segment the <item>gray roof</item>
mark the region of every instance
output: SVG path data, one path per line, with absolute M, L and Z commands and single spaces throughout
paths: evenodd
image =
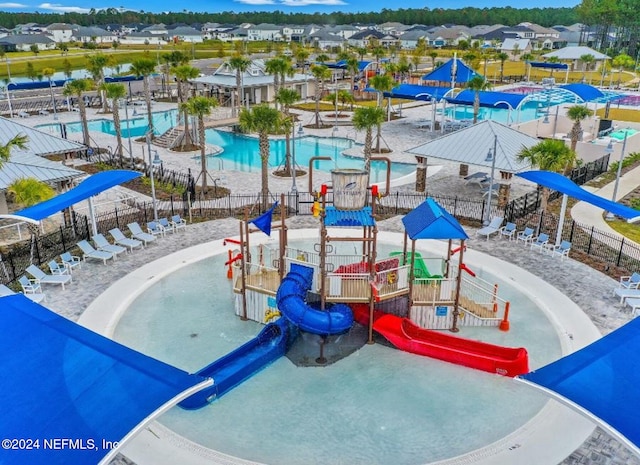
M 47 44 L 55 42 L 50 38 L 52 37 L 43 34 L 25 34 L 21 35 L 13 35 L 7 36 L 2 38 L 2 42 L 9 43 L 17 45 L 26 44 Z
M 278 30 L 278 31 L 282 29 L 282 26 L 275 25 L 275 24 L 266 23 L 262 23 L 251 27 L 250 29 L 255 30 Z
M 14 153 L 27 153 L 41 156 L 74 152 L 83 150 L 84 146 L 78 143 L 57 137 L 28 126 L 26 126 L 8 119 L 0 117 L 0 144 L 5 144 L 11 139 L 17 135 L 22 134 L 27 136 L 29 140 L 27 149 L 23 151 L 15 150 Z
M 235 75 L 216 74 L 197 78 L 192 80 L 192 82 L 206 84 L 214 86 L 227 87 L 231 87 L 235 88 L 236 84 L 236 80 Z M 272 85 L 274 80 L 272 75 L 251 76 L 251 75 L 244 74 L 243 79 L 243 85 L 245 88 L 255 86 Z M 303 74 L 295 74 L 292 76 L 285 76 L 285 82 L 288 83 L 314 81 L 314 78 Z
M 538 144 L 540 140 L 504 125 L 491 120 L 485 120 L 467 128 L 462 129 L 408 150 L 405 152 L 425 157 L 440 159 L 491 169 L 492 162 L 486 160 L 489 149 L 493 149 L 495 141 L 497 136 L 497 155 L 495 161 L 495 168 L 500 171 L 514 173 L 530 169 L 531 165 L 526 162 L 519 162 L 516 157 L 523 147 L 529 148 Z
M 106 30 L 102 28 L 98 27 L 84 27 L 80 26 L 74 33 L 74 36 L 79 37 L 94 37 L 109 36 L 114 35 Z
M 10 160 L 4 163 L 0 169 L 0 190 L 6 190 L 14 181 L 24 178 L 34 178 L 42 182 L 51 183 L 77 178 L 87 175 L 85 173 L 66 166 L 59 162 L 55 162 L 39 156 L 22 152 L 17 152 L 11 156 Z
M 71 30 L 72 28 L 73 27 L 69 24 L 63 23 L 53 23 L 46 27 L 47 31 L 60 30 Z
M 581 56 L 590 54 L 597 60 L 602 60 L 609 59 L 610 57 L 595 50 L 591 48 L 584 46 L 569 46 L 543 55 L 543 59 L 544 58 L 556 57 L 561 60 L 578 60 Z
M 195 29 L 191 27 L 185 26 L 181 27 L 176 27 L 178 28 L 168 30 L 168 34 L 172 35 L 181 36 L 200 36 L 202 35 L 201 31 Z

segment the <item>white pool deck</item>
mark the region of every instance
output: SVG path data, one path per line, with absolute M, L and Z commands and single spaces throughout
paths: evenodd
M 550 400 L 542 410 L 524 426 L 501 440 L 465 455 L 437 462 L 442 465 L 474 464 L 483 465 L 510 465 L 515 463 L 558 464 L 583 444 L 596 427 L 593 423 L 560 403 Z M 600 333 L 591 320 L 579 306 L 557 289 L 540 278 L 517 266 L 479 251 L 469 249 L 465 255 L 465 262 L 472 267 L 481 267 L 490 273 L 500 275 L 533 300 L 548 316 L 558 333 L 563 353 L 568 354 L 600 338 Z M 119 319 L 134 299 L 160 279 L 187 265 L 226 251 L 221 239 L 184 249 L 143 265 L 117 281 L 92 302 L 80 317 L 79 323 L 109 337 L 113 334 Z M 179 436 L 157 422 L 153 422 L 122 448 L 121 452 L 139 465 L 172 465 L 178 463 L 185 465 L 239 464 L 246 465 L 257 463 L 233 457 L 206 448 Z M 446 243 L 439 241 L 425 241 L 418 244 L 420 250 L 446 254 Z M 318 231 L 314 229 L 290 230 L 289 235 L 290 240 L 317 238 Z M 378 236 L 380 241 L 399 243 L 402 239 L 400 234 L 382 231 Z M 341 230 L 339 234 L 350 234 L 349 230 Z M 256 238 L 252 243 L 257 244 L 260 240 Z

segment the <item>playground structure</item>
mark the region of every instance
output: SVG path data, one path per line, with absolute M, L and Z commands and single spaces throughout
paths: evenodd
M 233 282 L 235 313 L 243 320 L 249 319 L 267 325 L 257 337 L 196 373 L 214 379 L 214 385 L 180 403 L 185 408 L 198 408 L 219 397 L 287 352 L 301 331 L 317 336 L 313 345 L 315 364 L 327 364 L 326 350 L 341 343 L 343 335 L 350 333 L 355 320 L 367 328 L 366 343 L 373 344 L 375 330 L 399 349 L 507 376 L 514 376 L 528 372 L 528 357 L 525 348 L 512 349 L 444 334 L 440 330 L 459 331 L 459 326 L 496 326 L 505 331 L 509 329 L 509 303 L 498 296 L 498 285 L 481 280 L 463 262 L 466 234 L 457 221 L 430 198 L 404 217 L 405 231 L 402 251 L 393 252 L 387 257 L 378 257 L 377 232 L 375 217 L 377 201 L 388 193 L 389 180 L 383 193 L 375 185 L 368 187 L 368 172 L 359 170 L 334 170 L 331 186 L 323 184 L 317 191 L 313 190 L 313 163 L 328 157 L 313 157 L 309 163 L 309 190 L 314 196 L 313 215 L 319 219 L 319 240 L 311 249 L 292 247 L 287 242 L 286 209 L 281 201 L 279 221 L 272 221 L 279 202 L 257 218 L 240 221 L 239 239 L 228 239 L 224 242 L 238 247 L 228 251 L 227 275 Z M 447 258 L 425 257 L 415 250 L 415 241 L 422 238 L 448 239 Z M 251 234 L 260 232 L 270 235 L 272 230 L 278 231 L 277 247 L 270 243 L 251 246 Z M 353 245 L 354 254 L 337 253 L 340 243 Z M 453 239 L 460 239 L 460 246 L 453 248 Z M 388 158 L 375 157 L 390 166 Z M 453 266 L 454 255 L 458 256 L 457 266 Z

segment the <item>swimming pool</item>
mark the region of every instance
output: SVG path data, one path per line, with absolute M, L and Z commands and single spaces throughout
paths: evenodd
M 505 124 L 530 121 L 545 115 L 542 111 L 546 111 L 546 107 L 542 107 L 539 101 L 528 101 L 523 104 L 519 110 L 510 110 L 502 108 L 490 108 L 480 107 L 478 115 L 478 120 L 484 120 L 488 119 Z M 473 120 L 473 106 L 467 105 L 457 105 L 453 107 L 448 107 L 445 111 L 446 117 L 457 120 Z
M 210 129 L 206 131 L 206 142 L 220 147 L 224 150 L 219 154 L 209 157 L 208 164 L 213 169 L 219 168 L 249 172 L 259 172 L 261 168 L 261 160 L 259 154 L 259 143 L 257 138 L 229 132 Z M 363 168 L 363 159 L 342 155 L 343 151 L 358 145 L 352 139 L 332 137 L 302 136 L 294 140 L 296 164 L 303 169 L 308 170 L 309 160 L 315 156 L 329 156 L 333 160 L 315 162 L 314 169 L 326 171 L 337 168 Z M 276 169 L 284 164 L 286 152 L 286 139 L 271 139 L 270 144 L 270 152 L 269 165 L 270 169 Z M 413 173 L 417 167 L 413 164 L 397 163 L 392 163 L 391 169 L 393 179 Z M 384 181 L 386 174 L 385 163 L 374 161 L 371 166 L 371 174 L 372 182 L 379 182 Z
M 546 404 L 546 398 L 509 379 L 405 353 L 378 344 L 368 346 L 336 364 L 321 368 L 296 368 L 284 357 L 207 408 L 197 411 L 170 410 L 159 422 L 192 440 L 228 454 L 271 464 L 329 463 L 372 464 L 418 464 L 459 455 L 498 440 L 524 424 Z M 240 321 L 233 313 L 230 285 L 223 277 L 225 256 L 220 255 L 183 268 L 152 286 L 135 300 L 116 327 L 115 339 L 145 353 L 193 372 L 255 336 L 260 324 Z M 497 280 L 506 297 L 512 301 L 512 330 L 506 333 L 490 328 L 463 328 L 461 336 L 486 339 L 502 345 L 522 345 L 528 348 L 533 369 L 559 357 L 561 349 L 558 337 L 552 324 L 528 296 L 521 293 L 506 278 Z M 381 255 L 398 248 L 389 237 L 380 247 Z M 483 266 L 470 260 L 468 265 L 486 279 L 490 276 Z
M 140 137 L 144 136 L 148 129 L 147 115 L 146 111 L 136 109 L 136 116 L 133 116 L 133 110 L 130 110 L 129 116 L 129 120 L 121 119 L 121 133 L 123 138 L 132 137 Z M 165 111 L 152 113 L 152 119 L 154 127 L 154 134 L 158 135 L 162 134 L 175 125 L 176 121 L 177 110 L 169 110 Z M 107 134 L 115 136 L 116 132 L 115 125 L 112 119 L 96 119 L 88 121 L 88 125 L 89 131 L 101 132 Z M 61 123 L 55 123 L 35 126 L 38 129 L 56 135 L 60 135 L 61 127 Z M 67 133 L 82 133 L 82 123 L 79 121 L 65 124 Z M 120 116 L 124 118 L 124 112 L 121 108 Z
M 619 141 L 623 141 L 626 137 L 630 137 L 637 133 L 638 131 L 634 129 L 628 128 L 626 129 L 619 129 L 612 132 L 608 134 L 608 136 Z

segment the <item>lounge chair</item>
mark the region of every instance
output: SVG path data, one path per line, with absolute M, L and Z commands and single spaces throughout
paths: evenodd
M 45 295 L 41 293 L 23 293 L 26 297 L 35 302 L 39 303 L 45 300 Z M 17 294 L 13 290 L 2 284 L 0 284 L 0 297 L 12 295 Z
M 480 229 L 476 232 L 476 236 L 486 236 L 487 241 L 491 235 L 499 232 L 503 221 L 503 217 L 494 217 L 488 225 Z
M 491 196 L 497 196 L 498 194 L 499 189 L 500 185 L 499 183 L 495 183 L 491 185 L 491 190 L 487 183 L 483 183 L 482 185 L 481 183 L 482 188 L 481 192 L 483 197 L 488 196 L 490 189 L 491 191 Z
M 65 289 L 65 284 L 70 283 L 72 279 L 71 275 L 49 275 L 33 264 L 26 268 L 26 272 L 34 277 L 38 284 L 57 284 L 61 285 L 63 290 Z
M 42 115 L 48 115 L 51 113 L 47 110 L 43 109 L 39 111 L 39 114 Z
M 151 234 L 145 233 L 137 222 L 135 222 L 127 225 L 127 226 L 131 233 L 133 238 L 144 242 L 145 246 L 150 242 L 157 240 L 155 236 Z
M 185 228 L 187 224 L 187 222 L 178 215 L 173 215 L 170 222 L 173 226 L 174 230 L 176 230 L 176 231 L 181 228 Z
M 30 117 L 30 114 L 24 111 L 21 111 L 17 113 L 20 118 L 26 118 Z
M 175 233 L 175 229 L 174 227 L 167 218 L 159 218 L 158 222 L 165 232 L 169 230 L 173 233 Z
M 127 238 L 122 231 L 118 228 L 114 228 L 109 231 L 114 240 L 116 244 L 127 247 L 132 251 L 136 248 L 140 247 L 144 248 L 144 242 L 139 240 Z
M 630 276 L 624 276 L 620 277 L 619 287 L 626 289 L 638 289 L 640 285 L 640 273 L 635 272 Z
M 614 289 L 614 294 L 620 297 L 620 304 L 624 303 L 624 300 L 628 298 L 640 298 L 640 289 L 627 289 L 618 287 Z
M 550 251 L 552 256 L 556 256 L 557 255 L 561 257 L 561 260 L 565 258 L 568 258 L 571 247 L 571 243 L 565 240 L 564 240 L 562 241 L 561 241 L 560 245 L 554 246 Z
M 499 229 L 501 239 L 502 237 L 506 237 L 510 240 L 513 240 L 514 236 L 516 232 L 516 224 L 514 223 L 508 222 L 507 224 Z
M 69 252 L 65 252 L 60 255 L 61 260 L 71 274 L 76 266 L 77 267 L 81 268 L 82 260 L 78 257 L 73 255 Z
M 543 252 L 547 249 L 547 245 L 549 240 L 549 238 L 548 234 L 542 233 L 541 233 L 536 239 L 531 242 L 530 248 L 532 249 L 536 248 L 540 251 L 538 252 Z
M 533 240 L 534 229 L 529 227 L 527 227 L 522 231 L 518 232 L 516 236 L 516 241 L 522 241 L 526 244 L 532 242 Z
M 59 263 L 54 260 L 52 260 L 48 262 L 48 266 L 52 275 L 66 275 L 70 274 L 69 270 L 67 268 L 63 263 Z
M 633 316 L 637 316 L 638 312 L 640 309 L 640 298 L 627 298 L 625 302 L 625 305 L 627 305 L 631 307 L 632 313 Z
M 38 281 L 34 279 L 30 279 L 23 275 L 18 280 L 22 288 L 24 294 L 33 294 L 42 293 L 41 287 Z
M 488 181 L 489 177 L 487 173 L 485 172 L 477 172 L 472 174 L 465 177 L 464 178 L 466 184 L 476 183 L 477 184 L 481 186 L 482 186 L 484 182 Z
M 91 237 L 98 250 L 111 253 L 114 255 L 114 259 L 117 259 L 117 255 L 122 253 L 126 253 L 127 248 L 119 245 L 110 244 L 106 238 L 101 234 L 97 234 Z
M 90 243 L 84 240 L 77 243 L 77 246 L 82 250 L 83 254 L 83 261 L 87 261 L 87 258 L 91 258 L 95 259 L 102 260 L 105 265 L 108 259 L 114 259 L 114 253 L 98 250 L 96 250 Z
M 164 227 L 158 222 L 154 221 L 152 221 L 147 223 L 147 232 L 155 236 L 164 236 L 166 232 Z

